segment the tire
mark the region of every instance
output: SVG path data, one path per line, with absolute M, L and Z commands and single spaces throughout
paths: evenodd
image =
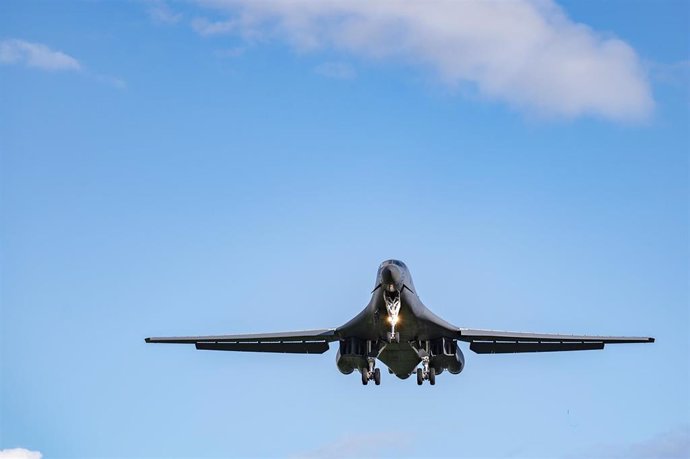
M 379 367 L 374 370 L 374 379 L 375 385 L 380 385 L 381 381 L 381 375 Z
M 367 385 L 369 380 L 368 375 L 368 371 L 366 370 L 362 370 L 361 373 L 361 377 L 362 383 L 363 385 Z
M 429 370 L 429 376 L 428 374 L 429 381 L 431 385 L 435 385 L 435 378 L 436 374 L 435 369 L 434 367 L 430 367 Z
M 423 376 L 422 369 L 420 368 L 418 368 L 416 373 L 417 379 L 417 383 L 418 385 L 422 385 L 423 383 Z

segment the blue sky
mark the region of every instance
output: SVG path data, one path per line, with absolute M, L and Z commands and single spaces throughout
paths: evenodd
M 688 4 L 680 1 L 446 3 L 326 3 L 232 2 L 3 2 L 0 6 L 0 450 L 22 448 L 52 457 L 672 457 L 690 454 L 688 153 L 689 149 Z M 458 376 L 440 375 L 434 388 L 384 375 L 380 387 L 362 387 L 357 375 L 343 376 L 335 367 L 335 349 L 319 356 L 261 355 L 195 351 L 186 347 L 144 345 L 145 336 L 275 331 L 339 326 L 366 305 L 379 261 L 393 257 L 407 262 L 422 300 L 435 312 L 457 326 L 530 331 L 656 336 L 657 344 L 611 346 L 600 352 L 483 356 L 466 351 L 466 370 Z

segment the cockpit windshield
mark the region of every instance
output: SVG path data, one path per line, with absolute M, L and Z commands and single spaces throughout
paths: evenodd
M 381 268 L 386 265 L 391 264 L 395 265 L 406 270 L 407 268 L 405 264 L 401 261 L 393 259 L 392 259 L 382 262 L 379 268 Z

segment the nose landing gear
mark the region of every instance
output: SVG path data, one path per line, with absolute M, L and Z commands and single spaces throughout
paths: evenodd
M 391 331 L 387 333 L 387 338 L 388 342 L 400 342 L 400 338 L 399 333 L 394 330 L 397 323 L 401 304 L 400 301 L 400 295 L 397 291 L 390 294 L 388 292 L 384 292 L 384 299 L 388 315 L 388 320 L 391 325 Z

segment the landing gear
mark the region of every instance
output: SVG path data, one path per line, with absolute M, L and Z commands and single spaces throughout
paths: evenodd
M 379 368 L 375 368 L 375 359 L 374 357 L 367 358 L 368 364 L 368 369 L 361 369 L 361 376 L 362 384 L 367 385 L 370 380 L 374 381 L 375 385 L 380 385 L 381 381 L 381 373 Z
M 429 356 L 425 354 L 422 358 L 422 368 L 419 368 L 416 370 L 417 382 L 418 385 L 422 385 L 424 380 L 428 380 L 431 385 L 435 385 L 436 372 L 435 368 L 429 365 Z
M 429 370 L 430 368 L 429 363 L 430 359 L 428 355 L 426 355 L 422 357 L 422 367 L 424 378 L 424 379 L 428 379 Z
M 390 343 L 394 342 L 399 343 L 400 339 L 399 333 L 395 331 L 395 327 L 398 321 L 398 318 L 401 305 L 399 292 L 394 292 L 389 294 L 389 292 L 384 292 L 383 296 L 388 314 L 388 320 L 391 325 L 391 331 L 387 333 L 387 339 Z

